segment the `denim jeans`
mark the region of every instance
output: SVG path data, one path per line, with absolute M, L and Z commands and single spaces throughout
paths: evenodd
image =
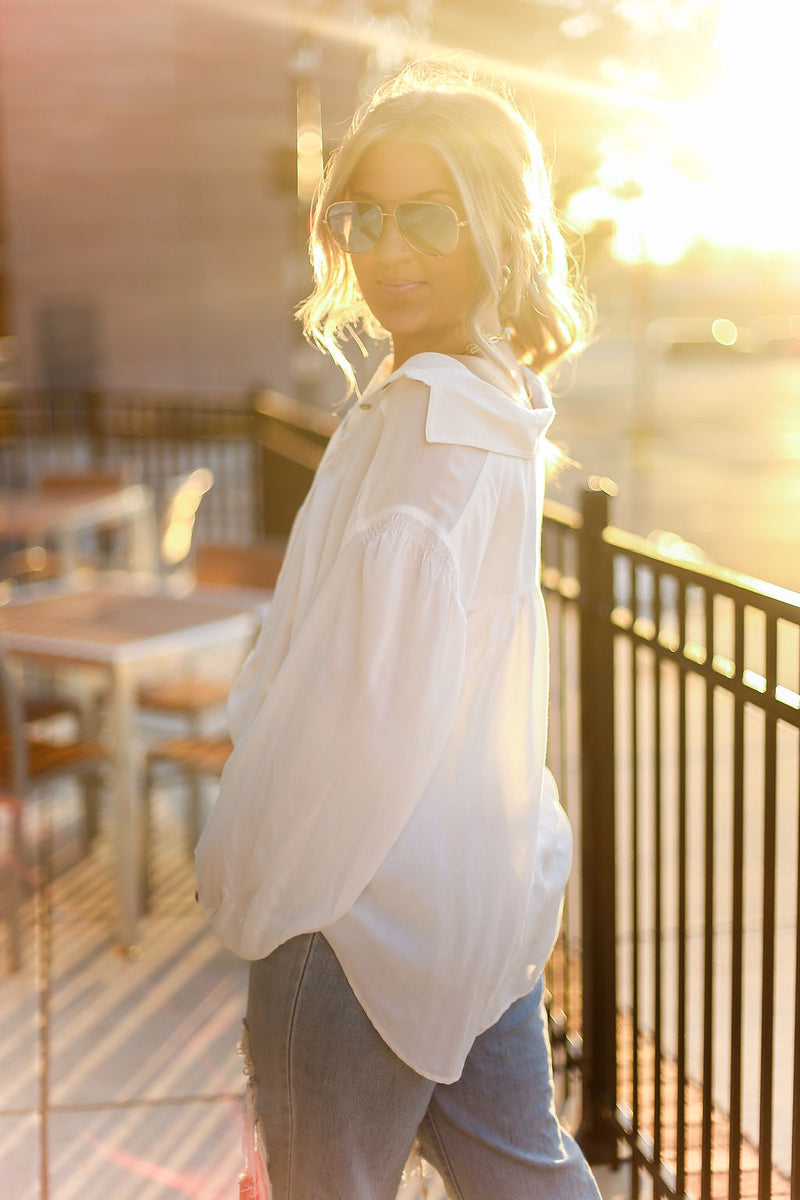
M 415 1137 L 419 1138 L 424 1156 L 439 1172 L 452 1200 L 599 1200 L 599 1193 L 586 1161 L 573 1139 L 560 1126 L 554 1109 L 552 1071 L 540 982 L 531 994 L 514 1003 L 497 1023 L 475 1040 L 458 1082 L 438 1085 L 415 1072 L 395 1055 L 376 1032 L 352 992 L 333 951 L 320 933 L 296 936 L 265 959 L 251 964 L 246 1022 L 257 1110 L 266 1145 L 274 1200 L 394 1200 Z

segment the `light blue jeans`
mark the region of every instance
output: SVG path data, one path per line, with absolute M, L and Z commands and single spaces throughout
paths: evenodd
M 394 1200 L 415 1137 L 419 1138 L 424 1156 L 439 1172 L 453 1200 L 599 1200 L 598 1189 L 579 1147 L 559 1124 L 554 1107 L 551 1061 L 540 982 L 533 993 L 512 1005 L 496 1025 L 475 1039 L 459 1081 L 449 1085 L 436 1084 L 416 1073 L 387 1047 L 359 1005 L 334 954 L 324 937 L 318 933 L 294 937 L 265 959 L 251 964 L 246 1021 L 257 1108 L 265 1139 L 274 1200 Z

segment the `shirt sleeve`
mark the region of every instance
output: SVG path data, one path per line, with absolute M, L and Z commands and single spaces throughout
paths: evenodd
M 347 541 L 293 641 L 270 690 L 242 732 L 223 773 L 219 797 L 195 854 L 199 899 L 224 943 L 244 958 L 260 958 L 295 934 L 324 928 L 345 914 L 377 871 L 410 816 L 442 752 L 453 721 L 464 667 L 466 620 L 458 595 L 455 563 L 446 542 L 419 517 L 397 512 Z

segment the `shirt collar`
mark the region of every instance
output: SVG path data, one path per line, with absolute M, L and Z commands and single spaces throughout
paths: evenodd
M 411 357 L 396 371 L 386 375 L 386 363 L 380 365 L 368 388 L 368 392 L 380 391 L 396 379 L 404 376 L 427 384 L 430 389 L 426 426 L 427 442 L 469 446 L 529 459 L 535 455 L 539 441 L 553 420 L 554 410 L 549 392 L 538 376 L 527 368 L 522 369 L 531 400 L 531 408 L 516 402 L 492 384 L 478 377 L 467 366 L 451 356 L 428 351 Z

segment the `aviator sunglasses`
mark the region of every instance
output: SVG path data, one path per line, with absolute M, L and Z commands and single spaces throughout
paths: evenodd
M 402 238 L 414 251 L 428 256 L 441 257 L 452 253 L 457 246 L 460 228 L 468 224 L 467 220 L 459 220 L 458 214 L 448 205 L 433 202 L 411 201 L 398 203 L 392 213 L 385 213 L 377 204 L 357 201 L 341 201 L 328 206 L 324 219 L 335 241 L 349 254 L 363 254 L 373 249 L 381 236 L 385 217 L 393 216 Z

